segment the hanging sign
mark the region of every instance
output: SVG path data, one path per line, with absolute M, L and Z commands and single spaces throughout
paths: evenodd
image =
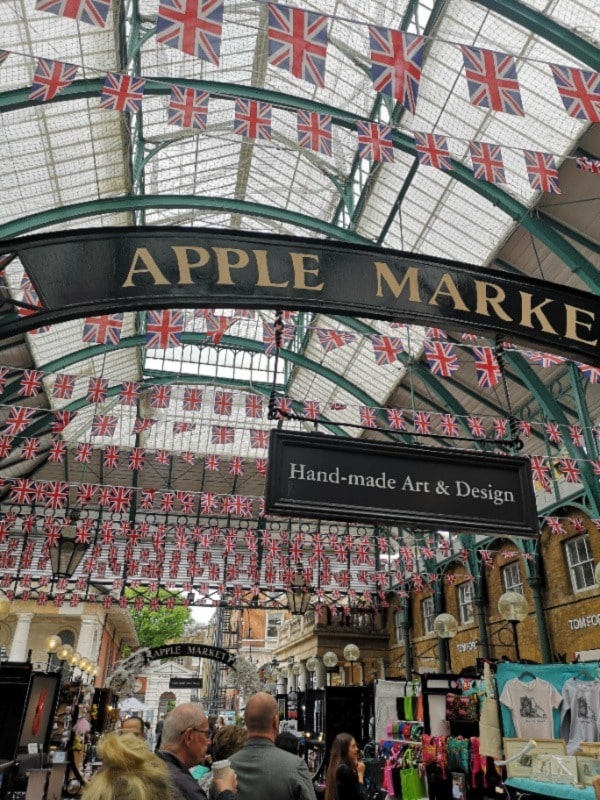
M 170 644 L 148 648 L 149 652 L 149 656 L 151 660 L 171 658 L 177 658 L 188 656 L 213 660 L 220 662 L 229 666 L 233 666 L 236 658 L 235 654 L 225 649 L 213 646 L 183 642 Z
M 360 246 L 322 240 L 209 229 L 157 228 L 138 227 L 97 229 L 26 237 L 0 243 L 0 253 L 17 253 L 39 297 L 42 309 L 0 328 L 0 336 L 88 314 L 163 307 L 280 308 L 386 319 L 502 336 L 592 364 L 600 362 L 600 298 L 569 287 L 447 260 L 400 252 L 374 246 Z
M 169 689 L 185 689 L 202 688 L 202 677 L 193 677 L 189 678 L 185 677 L 171 677 L 169 681 Z
M 533 537 L 539 534 L 534 493 L 529 460 L 525 458 L 407 445 L 396 445 L 348 440 L 325 435 L 271 431 L 266 492 L 266 509 L 269 513 L 373 523 L 384 522 L 435 529 L 497 533 Z

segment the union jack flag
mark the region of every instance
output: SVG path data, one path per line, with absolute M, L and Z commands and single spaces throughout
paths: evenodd
M 560 426 L 555 422 L 547 422 L 543 424 L 544 430 L 549 441 L 554 444 L 562 444 L 563 440 L 562 431 L 561 433 Z
M 600 159 L 595 159 L 588 157 L 581 157 L 576 159 L 576 167 L 581 170 L 591 173 L 597 174 L 600 173 Z
M 264 402 L 261 396 L 254 394 L 245 394 L 245 414 L 247 418 L 255 418 L 259 419 L 263 417 Z
M 161 0 L 158 12 L 156 38 L 159 42 L 200 59 L 208 61 L 219 67 L 223 14 L 223 0 Z
M 109 384 L 108 379 L 97 377 L 91 377 L 88 383 L 88 387 L 86 397 L 87 402 L 97 404 L 102 403 L 106 400 Z
M 204 467 L 206 471 L 218 471 L 220 466 L 220 457 L 217 455 L 209 454 L 205 456 Z
M 531 351 L 527 353 L 528 360 L 534 364 L 547 368 L 564 363 L 565 359 L 563 357 L 547 353 L 535 351 Z
M 175 505 L 175 492 L 163 492 L 160 506 L 162 511 L 169 512 L 173 510 Z
M 10 498 L 10 502 L 21 505 L 30 505 L 34 500 L 34 494 L 31 480 L 27 479 L 15 479 L 12 484 Z
M 600 368 L 598 367 L 581 363 L 577 363 L 578 368 L 588 380 L 592 383 L 600 383 Z
M 188 433 L 196 428 L 193 422 L 184 422 L 180 420 L 176 420 L 173 424 L 173 433 Z
M 497 440 L 503 439 L 507 436 L 509 428 L 508 427 L 508 421 L 504 418 L 493 418 L 493 425 L 495 437 Z
M 216 390 L 214 396 L 214 402 L 213 407 L 216 414 L 229 416 L 232 412 L 233 396 L 232 392 L 225 390 Z
M 11 452 L 13 444 L 14 438 L 3 433 L 0 437 L 0 458 L 4 458 Z
M 308 112 L 300 110 L 297 113 L 297 130 L 299 147 L 312 150 L 320 154 L 327 156 L 332 156 L 332 119 L 331 115 L 327 115 L 316 112 Z
M 66 442 L 57 439 L 53 439 L 49 451 L 49 461 L 52 463 L 63 463 L 66 457 L 67 451 L 67 447 Z
M 455 415 L 444 413 L 446 414 L 441 414 L 440 419 L 441 430 L 443 435 L 451 437 L 457 437 L 459 434 L 459 428 Z
M 430 433 L 432 428 L 431 423 L 431 416 L 430 412 L 417 411 L 414 414 L 413 422 L 416 433 L 422 435 Z
M 28 427 L 36 412 L 36 409 L 16 406 L 12 406 L 9 411 L 5 424 L 6 432 L 11 436 L 15 436 L 22 432 Z
M 524 150 L 525 163 L 530 185 L 535 190 L 550 193 L 561 194 L 558 181 L 558 173 L 553 155 L 548 153 L 530 150 Z
M 321 410 L 320 403 L 316 401 L 310 400 L 304 400 L 302 404 L 303 411 L 303 415 L 307 418 L 312 420 L 316 420 L 320 418 Z
M 117 314 L 87 317 L 84 321 L 83 338 L 84 342 L 99 344 L 110 344 L 119 345 L 123 323 L 123 313 Z
M 0 392 L 4 391 L 6 387 L 10 370 L 8 367 L 0 367 Z
M 29 100 L 35 102 L 46 102 L 50 101 L 73 82 L 77 73 L 77 66 L 70 64 L 43 58 L 39 58 L 33 78 L 31 89 L 29 96 Z
M 478 380 L 478 385 L 483 388 L 489 388 L 497 385 L 501 376 L 501 371 L 496 358 L 492 349 L 485 347 L 473 347 L 473 353 Z
M 451 157 L 446 137 L 442 135 L 417 132 L 413 132 L 414 140 L 419 163 L 424 166 L 430 166 L 438 169 L 447 170 L 451 170 Z
M 273 66 L 288 70 L 293 76 L 307 81 L 321 88 L 325 86 L 325 66 L 327 50 L 327 31 L 328 17 L 294 8 L 269 3 L 268 10 L 268 35 L 269 47 L 268 62 Z
M 0 65 L 2 65 L 6 60 L 10 54 L 10 51 L 0 49 Z
M 92 445 L 88 443 L 80 442 L 77 445 L 74 458 L 77 462 L 84 464 L 90 464 L 92 460 L 94 451 Z
M 130 406 L 136 405 L 140 395 L 141 386 L 139 382 L 135 381 L 125 381 L 121 383 L 119 395 L 119 403 Z
M 171 456 L 169 451 L 163 450 L 155 450 L 155 462 L 159 464 L 168 465 L 170 462 Z
M 36 0 L 36 10 L 41 11 L 45 11 L 56 15 L 70 18 L 99 27 L 104 27 L 107 19 L 110 5 L 110 0 Z
M 229 468 L 229 474 L 237 476 L 243 476 L 245 469 L 245 462 L 243 458 L 238 456 L 231 457 Z
M 216 444 L 233 444 L 235 440 L 235 427 L 213 425 L 211 428 L 211 443 Z
M 191 387 L 184 387 L 183 404 L 183 409 L 187 411 L 199 411 L 202 405 L 203 393 L 202 389 Z
M 216 345 L 219 343 L 229 328 L 235 321 L 236 317 L 229 317 L 222 315 L 217 315 L 211 312 L 210 312 L 205 315 L 206 327 L 206 338 Z
M 555 516 L 550 516 L 546 518 L 546 523 L 550 529 L 553 534 L 558 535 L 563 535 L 567 533 L 566 529 L 564 527 L 560 518 Z
M 524 112 L 520 92 L 515 63 L 513 56 L 489 50 L 461 45 L 471 103 L 475 106 L 522 116 Z
M 41 371 L 32 369 L 27 369 L 23 371 L 20 383 L 20 388 L 18 392 L 18 396 L 23 397 L 30 397 L 38 395 L 42 389 L 42 379 L 44 375 Z
M 46 482 L 45 501 L 46 508 L 54 509 L 64 508 L 68 500 L 69 486 L 68 482 L 52 481 Z
M 115 433 L 117 422 L 117 417 L 113 415 L 102 415 L 96 414 L 93 418 L 90 432 L 92 436 L 99 436 L 112 437 Z
M 207 130 L 207 121 L 209 93 L 191 88 L 181 87 L 174 85 L 172 87 L 169 105 L 167 113 L 167 123 L 185 128 L 193 128 L 203 130 Z
M 528 438 L 531 434 L 531 429 L 532 427 L 530 422 L 522 420 L 520 420 L 518 425 L 518 429 L 520 434 L 523 438 Z
M 158 311 L 149 311 L 148 314 L 146 328 L 146 344 L 148 348 L 167 349 L 180 346 L 181 338 L 184 328 L 184 315 L 182 310 L 160 310 Z
M 134 422 L 132 429 L 132 433 L 133 435 L 147 431 L 151 429 L 158 421 L 157 419 L 149 418 L 141 418 L 137 417 Z
M 269 141 L 271 138 L 271 118 L 272 104 L 254 100 L 249 100 L 242 98 L 236 98 L 234 126 L 234 133 L 248 138 L 265 140 Z
M 327 353 L 351 343 L 357 339 L 356 334 L 346 331 L 342 331 L 326 328 L 317 328 L 316 333 L 318 341 L 325 353 Z
M 257 473 L 264 476 L 266 474 L 268 463 L 268 459 L 263 457 L 259 457 L 254 460 L 255 466 Z
M 593 122 L 600 122 L 600 73 L 571 67 L 549 64 L 560 96 L 567 113 L 574 118 L 589 120 Z
M 114 468 L 118 467 L 120 460 L 120 450 L 118 446 L 114 445 L 111 445 L 104 448 L 103 457 L 103 465 L 108 468 Z
M 152 385 L 150 404 L 152 408 L 159 409 L 166 409 L 169 407 L 171 398 L 171 386 L 161 385 Z
M 131 470 L 141 470 L 144 468 L 145 460 L 145 448 L 135 447 L 130 450 L 128 458 L 128 468 Z
M 558 465 L 561 473 L 564 477 L 567 483 L 581 483 L 581 477 L 579 469 L 575 460 L 568 458 L 558 458 Z
M 268 447 L 269 436 L 269 432 L 264 430 L 250 429 L 250 448 L 264 448 Z
M 424 346 L 425 357 L 430 367 L 432 374 L 450 378 L 459 368 L 458 360 L 454 346 L 448 342 L 432 341 L 425 341 Z
M 403 348 L 402 339 L 395 337 L 391 337 L 381 334 L 377 334 L 369 336 L 377 365 L 394 364 L 397 360 L 399 354 L 403 352 Z
M 407 428 L 406 420 L 404 418 L 404 414 L 403 410 L 395 408 L 386 408 L 386 414 L 390 428 L 394 430 L 406 430 Z
M 506 184 L 506 179 L 500 146 L 482 142 L 474 141 L 470 141 L 469 146 L 470 154 L 475 178 L 479 180 L 484 180 L 496 184 Z
M 369 26 L 371 57 L 371 73 L 375 91 L 392 97 L 399 102 L 413 114 L 415 114 L 420 81 L 425 41 L 424 37 L 376 26 Z
M 366 427 L 375 428 L 377 427 L 377 409 L 372 407 L 360 406 L 359 411 L 360 424 Z
M 359 158 L 376 162 L 394 162 L 394 154 L 391 133 L 391 127 L 386 125 L 382 125 L 372 122 L 357 121 L 356 126 L 358 137 L 358 152 Z
M 272 355 L 276 352 L 277 346 L 277 336 L 275 332 L 275 326 L 269 323 L 263 323 L 263 342 L 265 349 L 265 354 L 268 356 Z M 281 332 L 281 346 L 283 347 L 294 339 L 295 332 L 295 325 L 284 325 Z
M 64 372 L 59 372 L 57 375 L 52 388 L 52 397 L 57 397 L 62 400 L 70 400 L 73 395 L 73 391 L 75 388 L 75 375 L 68 375 Z
M 140 110 L 145 86 L 145 79 L 120 73 L 108 72 L 106 75 L 105 81 L 100 101 L 100 108 L 119 111 L 134 113 Z

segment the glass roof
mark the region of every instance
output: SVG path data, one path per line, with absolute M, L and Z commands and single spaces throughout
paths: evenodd
M 600 6 L 593 0 L 528 2 L 301 0 L 292 7 L 326 16 L 328 40 L 324 86 L 317 86 L 269 63 L 268 3 L 258 0 L 224 0 L 219 65 L 158 42 L 155 34 L 159 0 L 112 0 L 104 28 L 39 9 L 35 0 L 5 0 L 0 5 L 0 241 L 24 234 L 106 226 L 155 225 L 229 229 L 361 242 L 531 276 L 598 294 L 598 176 L 575 169 L 577 156 L 600 158 L 598 126 L 565 112 L 549 64 L 599 71 Z M 145 347 L 146 312 L 126 312 L 119 346 L 102 348 L 84 340 L 82 318 L 4 342 L 0 361 L 16 381 L 26 368 L 43 374 L 43 394 L 27 397 L 5 388 L 1 408 L 5 420 L 12 404 L 32 405 L 38 416 L 65 409 L 78 412 L 58 436 L 71 448 L 67 466 L 47 461 L 52 438 L 46 425 L 39 455 L 28 464 L 17 451 L 0 461 L 0 472 L 10 481 L 20 476 L 134 486 L 176 486 L 161 469 L 102 471 L 101 455 L 109 445 L 189 457 L 184 487 L 198 493 L 214 479 L 203 467 L 206 455 L 247 458 L 246 492 L 261 498 L 267 432 L 275 425 L 266 414 L 271 391 L 291 399 L 293 415 L 302 416 L 305 400 L 319 404 L 323 429 L 332 434 L 397 441 L 405 435 L 378 423 L 365 425 L 364 408 L 402 410 L 411 426 L 414 412 L 454 413 L 469 440 L 468 417 L 481 416 L 492 438 L 495 421 L 509 413 L 503 385 L 482 389 L 473 362 L 473 345 L 494 345 L 450 332 L 460 368 L 450 380 L 433 375 L 423 344 L 436 339 L 436 331 L 395 323 L 303 313 L 286 320 L 290 334 L 278 359 L 264 353 L 264 325 L 273 325 L 274 312 L 214 311 L 230 320 L 222 341 L 210 342 L 207 314 L 188 308 L 182 346 L 163 353 Z M 523 452 L 556 457 L 576 454 L 571 445 L 549 442 L 543 425 L 559 411 L 566 426 L 598 424 L 599 389 L 565 360 L 542 366 L 530 352 L 517 347 L 505 377 L 513 410 L 520 420 L 534 425 Z M 373 88 L 368 27 L 372 25 L 423 35 L 426 42 L 415 114 Z M 524 114 L 495 112 L 470 102 L 461 44 L 514 56 Z M 142 77 L 146 82 L 140 111 L 128 114 L 99 107 L 105 76 L 112 72 Z M 208 92 L 205 130 L 168 124 L 169 92 L 178 84 Z M 76 81 L 47 103 L 28 99 L 40 57 L 78 66 Z M 359 156 L 355 122 L 368 120 L 392 126 L 394 162 L 373 162 Z M 333 154 L 318 153 L 299 146 L 296 117 L 299 109 L 332 115 Z M 234 132 L 235 104 L 241 98 L 272 104 L 270 140 L 252 139 Z M 498 185 L 474 179 L 469 144 L 475 141 L 500 145 L 507 183 Z M 560 197 L 532 189 L 524 164 L 525 149 L 551 154 L 559 171 Z M 414 132 L 444 135 L 453 160 L 449 171 L 417 164 Z M 14 259 L 4 272 L 5 313 L 13 313 L 11 302 L 29 302 L 20 262 Z M 402 354 L 392 363 L 376 363 L 371 336 L 378 333 L 402 341 Z M 575 490 L 560 476 L 550 492 L 537 488 L 541 508 Z M 106 378 L 109 395 L 97 403 L 86 400 L 91 377 Z M 445 446 L 479 446 L 444 436 L 438 420 L 433 436 L 416 440 Z M 347 333 L 345 345 L 327 351 L 320 339 L 327 329 Z M 97 415 L 115 417 L 115 427 L 107 436 L 91 432 Z M 127 381 L 140 384 L 138 404 L 124 403 L 119 391 Z M 156 407 L 152 393 L 156 385 L 173 388 L 167 408 Z M 93 468 L 73 457 L 81 443 L 94 446 Z M 54 387 L 64 373 L 76 379 L 70 396 L 62 397 Z M 285 421 L 286 430 L 313 430 L 310 419 Z M 222 468 L 218 492 L 239 491 Z M 248 397 L 260 397 L 262 414 L 248 417 Z M 594 435 L 589 434 L 583 460 L 596 461 Z M 202 400 L 192 409 L 186 393 L 191 387 L 201 391 Z M 215 427 L 235 429 L 233 438 L 216 439 Z M 231 407 L 222 412 L 223 392 L 230 392 Z M 597 477 L 582 488 L 597 494 Z M 136 419 L 148 420 L 147 428 L 136 430 Z M 582 395 L 588 421 L 581 419 Z

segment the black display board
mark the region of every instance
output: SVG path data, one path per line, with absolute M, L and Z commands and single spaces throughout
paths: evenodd
M 16 756 L 29 690 L 32 673 L 32 664 L 26 663 L 7 662 L 0 665 L 0 707 L 2 714 L 2 724 L 0 724 L 0 760 L 14 760 Z

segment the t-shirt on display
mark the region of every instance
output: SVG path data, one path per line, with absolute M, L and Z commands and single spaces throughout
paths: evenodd
M 526 682 L 514 677 L 506 683 L 500 697 L 500 702 L 510 709 L 513 723 L 518 738 L 549 739 L 554 738 L 553 717 L 551 712 L 562 704 L 562 698 L 560 694 L 552 684 L 539 678 Z

